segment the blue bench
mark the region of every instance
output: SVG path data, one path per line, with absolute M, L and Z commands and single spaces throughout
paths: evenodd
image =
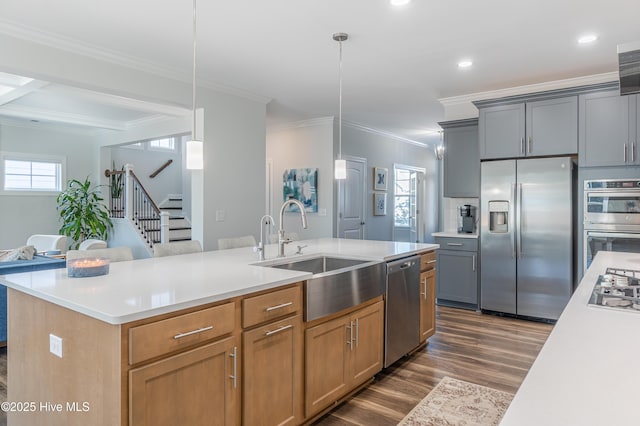
M 37 255 L 31 260 L 20 260 L 4 262 L 0 262 L 0 275 L 7 275 L 15 273 L 36 271 L 49 269 L 64 268 L 67 262 L 63 259 L 53 258 L 45 256 Z M 5 285 L 0 285 L 0 346 L 6 345 L 7 337 L 7 289 Z

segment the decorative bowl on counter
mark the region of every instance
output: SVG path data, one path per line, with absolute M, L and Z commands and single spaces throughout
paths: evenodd
M 79 259 L 67 260 L 67 267 L 68 277 L 94 277 L 108 274 L 110 261 L 106 258 L 83 258 Z

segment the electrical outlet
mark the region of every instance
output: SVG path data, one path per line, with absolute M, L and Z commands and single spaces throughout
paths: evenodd
M 61 358 L 63 357 L 63 339 L 55 335 L 51 334 L 49 335 L 50 339 L 50 352 L 55 355 Z

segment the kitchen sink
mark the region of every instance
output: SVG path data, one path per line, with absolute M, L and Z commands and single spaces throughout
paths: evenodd
M 386 263 L 359 259 L 320 255 L 315 257 L 301 259 L 297 259 L 261 265 L 268 267 L 306 272 L 314 274 L 305 283 L 305 306 L 304 317 L 305 321 L 311 321 L 347 309 L 384 294 L 385 290 Z

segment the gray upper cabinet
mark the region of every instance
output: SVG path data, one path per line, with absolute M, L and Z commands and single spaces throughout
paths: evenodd
M 438 123 L 443 128 L 445 149 L 444 158 L 444 197 L 475 198 L 479 197 L 480 165 L 478 137 L 478 119 L 469 119 Z
M 578 150 L 578 101 L 577 96 L 568 96 L 514 104 L 488 106 L 479 109 L 479 132 L 480 154 L 481 159 L 515 158 L 519 157 L 576 154 Z
M 523 146 L 525 126 L 525 104 L 513 104 L 511 105 L 503 105 L 481 108 L 479 112 L 479 131 L 480 159 L 510 158 L 524 155 Z
M 584 94 L 579 97 L 580 114 L 579 119 L 579 142 L 580 146 L 579 163 L 580 167 L 599 166 L 640 165 L 638 149 L 638 124 L 640 120 L 640 97 L 636 95 L 620 96 L 618 90 Z

